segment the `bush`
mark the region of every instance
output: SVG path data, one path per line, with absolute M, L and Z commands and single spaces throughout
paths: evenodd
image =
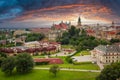
M 73 61 L 71 57 L 72 56 L 68 56 L 67 58 L 66 56 L 66 61 L 69 63 L 73 63 Z

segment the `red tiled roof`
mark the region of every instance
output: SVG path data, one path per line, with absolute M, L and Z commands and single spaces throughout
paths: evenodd
M 89 29 L 85 31 L 87 31 L 87 33 L 95 33 L 95 31 L 90 29 Z
M 9 48 L 0 48 L 0 51 L 6 53 L 14 53 L 14 50 Z
M 71 50 L 67 49 L 69 50 L 65 50 L 63 51 L 69 52 L 73 52 L 73 50 Z
M 21 53 L 25 51 L 21 50 L 23 49 L 17 48 L 16 47 L 17 53 Z
M 56 25 L 54 25 L 56 29 L 68 29 L 67 25 L 65 23 L 61 23 L 58 25 L 54 24 Z
M 59 42 L 51 42 L 49 43 L 54 45 L 61 44 Z
M 48 61 L 50 65 L 51 64 L 63 64 L 63 61 L 59 58 L 46 58 L 48 59 L 42 58 L 37 58 L 33 60 L 35 61 L 33 62 L 43 62 Z
M 115 35 L 116 33 L 116 31 L 107 31 L 107 33 L 111 35 Z

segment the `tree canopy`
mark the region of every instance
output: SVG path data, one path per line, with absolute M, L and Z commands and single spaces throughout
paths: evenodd
M 60 69 L 58 65 L 55 65 L 51 66 L 49 71 L 55 75 L 55 78 L 57 73 Z
M 92 36 L 88 36 L 85 30 L 83 29 L 80 30 L 80 29 L 75 28 L 75 26 L 71 26 L 71 28 L 66 32 L 64 32 L 61 38 L 56 41 L 63 43 L 61 44 L 65 45 L 69 45 L 67 44 L 73 45 L 76 49 L 78 51 L 89 49 L 92 49 L 100 44 L 104 45 L 109 44 L 109 41 L 97 39 L 96 38 Z
M 29 54 L 25 53 L 23 53 L 16 56 L 16 69 L 18 73 L 25 73 L 29 72 L 33 69 L 34 65 L 34 62 L 32 58 Z
M 41 40 L 45 37 L 44 34 L 41 34 L 31 33 L 26 35 L 26 40 L 27 42 L 32 41 L 37 41 Z
M 2 64 L 1 63 L 1 68 L 2 72 L 3 72 L 8 75 L 11 75 L 13 70 L 15 66 L 15 58 L 13 57 L 7 57 L 9 58 L 4 58 Z
M 112 64 L 107 66 L 103 69 L 101 73 L 96 79 L 97 80 L 116 80 L 120 78 L 120 62 L 118 63 L 112 63 Z

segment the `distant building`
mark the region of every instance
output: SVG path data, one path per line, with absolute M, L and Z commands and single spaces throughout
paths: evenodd
M 51 29 L 49 28 L 34 28 L 29 30 L 31 31 L 29 32 L 34 33 L 39 33 L 44 34 L 47 38 L 49 34 Z
M 7 41 L 5 40 L 0 40 L 0 45 L 6 45 L 7 43 Z
M 33 42 L 28 42 L 24 43 L 24 46 L 30 48 L 36 48 L 40 47 L 40 43 L 37 41 L 31 41 Z
M 40 41 L 31 41 L 33 42 L 28 42 L 24 43 L 24 47 L 33 48 L 45 48 L 53 46 L 56 47 L 56 50 L 59 51 L 61 50 L 61 44 L 56 42 L 52 42 L 42 41 L 38 42 Z
M 99 61 L 104 64 L 108 64 L 116 62 L 119 62 L 120 60 L 120 44 L 116 44 L 114 45 L 109 45 L 103 46 L 105 45 L 99 45 L 98 47 L 94 48 L 95 49 L 91 51 L 91 55 L 92 57 L 97 59 Z
M 61 51 L 61 44 L 56 42 L 52 42 L 42 41 L 38 42 L 40 41 L 31 41 L 33 42 L 28 42 L 24 43 L 24 45 L 23 46 L 19 46 L 6 48 L 0 48 L 0 52 L 3 52 L 7 54 L 8 55 L 17 55 L 19 53 L 25 53 L 26 52 L 32 55 L 35 55 L 37 52 L 38 55 L 45 54 L 51 54 L 55 53 L 59 51 Z
M 67 23 L 69 24 L 63 22 L 62 20 L 60 24 L 54 24 L 53 22 L 53 26 L 50 28 L 53 30 L 60 30 L 64 31 L 68 29 L 69 28 L 71 23 Z
M 82 26 L 81 22 L 81 18 L 79 16 L 78 21 L 76 28 L 81 28 Z
M 71 26 L 71 22 L 67 23 L 64 23 L 62 20 L 60 24 L 54 24 L 54 22 L 51 28 L 51 30 L 48 36 L 49 41 L 50 40 L 54 40 L 53 41 L 57 39 L 55 38 L 61 37 L 63 32 L 67 31 L 70 27 Z
M 25 34 L 29 34 L 30 32 L 31 31 L 20 30 L 16 30 L 13 35 L 15 36 L 18 35 Z
M 116 23 L 112 22 L 111 26 L 107 27 L 108 26 L 101 26 L 97 24 L 97 27 L 93 27 L 89 28 L 90 27 L 86 28 L 85 29 L 87 33 L 87 35 L 96 37 L 97 38 L 103 39 L 110 40 L 114 38 L 115 39 L 120 39 L 120 34 L 119 36 L 120 30 L 120 26 L 115 26 L 115 24 Z

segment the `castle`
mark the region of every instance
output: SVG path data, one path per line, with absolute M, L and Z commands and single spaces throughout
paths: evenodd
M 67 23 L 68 22 L 64 23 L 62 20 L 61 23 L 57 24 L 54 24 L 54 22 L 51 28 L 51 30 L 48 36 L 49 40 L 56 40 L 56 38 L 62 36 L 62 33 L 68 30 L 71 26 L 71 22 Z M 81 22 L 81 18 L 79 16 L 78 21 L 76 28 L 82 29 L 81 28 L 82 26 Z

